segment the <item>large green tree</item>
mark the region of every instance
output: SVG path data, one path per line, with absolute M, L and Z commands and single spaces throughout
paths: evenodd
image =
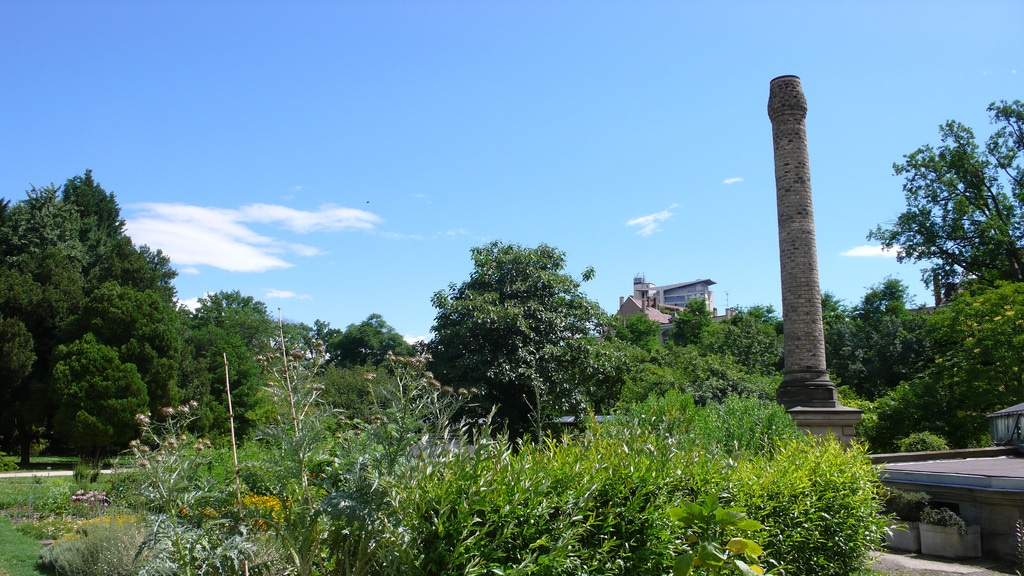
M 868 400 L 873 400 L 884 395 L 902 382 L 911 380 L 922 373 L 932 352 L 925 332 L 926 314 L 915 307 L 908 287 L 898 279 L 888 278 L 867 291 L 859 304 L 844 312 L 830 313 L 825 324 L 825 337 L 827 366 L 841 385 L 848 386 L 859 396 Z
M 880 242 L 884 247 L 895 250 L 899 261 L 926 262 L 922 277 L 927 285 L 935 285 L 940 299 L 947 299 L 966 282 L 976 282 L 990 287 L 1000 280 L 1024 282 L 1024 176 L 1020 158 L 1024 150 L 1024 101 L 991 103 L 988 109 L 997 128 L 983 145 L 978 142 L 972 129 L 956 121 L 949 121 L 940 127 L 941 144 L 937 147 L 926 145 L 905 156 L 903 162 L 894 165 L 895 174 L 903 177 L 907 209 L 892 223 L 879 226 L 867 236 Z
M 173 322 L 173 270 L 163 253 L 134 245 L 124 232 L 124 224 L 114 195 L 103 190 L 89 171 L 68 180 L 63 186 L 31 187 L 24 200 L 14 203 L 0 198 L 0 317 L 8 334 L 17 334 L 19 345 L 2 347 L 0 366 L 23 366 L 26 342 L 30 342 L 33 360 L 27 374 L 17 378 L 0 379 L 0 396 L 8 400 L 0 406 L 0 441 L 4 448 L 14 447 L 21 453 L 21 462 L 27 465 L 32 443 L 54 431 L 54 416 L 67 396 L 53 393 L 57 350 L 99 330 L 93 337 L 99 344 L 117 351 L 119 363 L 138 364 L 147 387 L 174 395 L 167 382 L 173 382 L 175 347 L 158 345 L 158 333 L 168 328 L 153 326 L 150 322 Z M 142 303 L 133 297 L 121 298 L 123 288 L 146 297 L 145 310 L 135 308 Z M 118 325 L 124 314 L 145 317 L 143 321 Z
M 126 443 L 137 434 L 135 415 L 146 413 L 148 406 L 147 386 L 133 364 L 121 361 L 117 350 L 101 343 L 90 333 L 69 344 L 59 346 L 55 354 L 56 364 L 53 370 L 53 385 L 50 393 L 56 400 L 57 408 L 54 418 L 54 434 L 82 452 L 98 459 L 108 446 Z
M 410 356 L 416 353 L 415 347 L 405 341 L 401 334 L 386 322 L 381 314 L 373 313 L 361 322 L 349 325 L 344 331 L 328 330 L 325 345 L 331 362 L 341 366 L 377 364 L 383 362 L 389 353 L 401 356 Z
M 782 335 L 782 321 L 772 306 L 756 305 L 748 308 L 739 308 L 731 318 L 713 324 L 703 331 L 698 346 L 701 351 L 709 355 L 729 356 L 748 373 L 769 376 L 781 373 L 783 348 Z
M 874 450 L 892 449 L 900 438 L 921 430 L 929 431 L 944 437 L 952 447 L 967 447 L 987 444 L 989 440 L 986 414 L 1019 403 L 1024 394 L 1024 283 L 1003 283 L 992 289 L 962 293 L 949 305 L 936 310 L 927 320 L 928 337 L 935 350 L 933 358 L 922 376 L 899 386 L 877 402 L 877 422 L 866 432 Z
M 552 417 L 580 412 L 584 404 L 583 387 L 570 368 L 587 356 L 589 340 L 604 315 L 597 304 L 580 292 L 581 282 L 565 272 L 566 258 L 562 251 L 544 244 L 533 248 L 496 241 L 471 250 L 474 267 L 468 280 L 435 293 L 432 302 L 437 311 L 433 327 L 434 337 L 427 346 L 432 356 L 430 368 L 444 385 L 480 391 L 478 406 L 484 414 L 493 407 L 500 422 L 506 424 L 511 435 L 520 436 Z M 582 274 L 582 282 L 591 279 L 594 271 L 589 268 Z
M 279 349 L 274 346 L 278 338 L 278 330 L 264 303 L 238 291 L 223 291 L 203 296 L 194 312 L 184 312 L 186 326 L 184 352 L 186 369 L 181 370 L 179 386 L 185 399 L 199 404 L 194 425 L 199 433 L 226 434 L 229 429 L 227 400 L 225 388 L 225 354 L 228 362 L 233 407 L 238 417 L 235 424 L 242 435 L 274 411 L 261 394 L 265 382 L 263 365 L 273 362 L 275 366 L 280 362 Z
M 670 341 L 681 346 L 696 344 L 700 341 L 703 335 L 713 324 L 712 313 L 703 298 L 688 301 L 682 310 L 673 317 L 673 325 L 669 333 Z
M 661 328 L 659 323 L 652 320 L 645 314 L 637 314 L 621 319 L 616 316 L 612 322 L 609 339 L 632 344 L 650 352 L 661 346 L 660 336 Z

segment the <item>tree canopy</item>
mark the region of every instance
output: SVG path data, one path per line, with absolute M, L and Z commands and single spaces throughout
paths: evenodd
M 588 267 L 579 281 L 565 272 L 566 258 L 562 251 L 544 244 L 533 248 L 496 241 L 470 251 L 474 267 L 468 280 L 435 293 L 431 300 L 437 312 L 433 327 L 434 337 L 427 346 L 432 358 L 430 367 L 444 386 L 480 390 L 478 406 L 484 414 L 494 407 L 499 421 L 506 423 L 512 436 L 521 436 L 532 426 L 539 426 L 544 419 L 578 412 L 583 407 L 582 386 L 572 376 L 576 371 L 568 368 L 587 355 L 588 337 L 596 333 L 599 321 L 604 315 L 599 306 L 580 291 L 581 282 L 591 279 L 594 271 Z
M 992 123 L 998 127 L 983 145 L 978 142 L 972 129 L 956 121 L 949 121 L 940 127 L 941 144 L 937 147 L 926 145 L 905 156 L 903 162 L 894 164 L 895 175 L 904 177 L 903 189 L 908 207 L 892 224 L 878 226 L 867 238 L 880 241 L 885 248 L 896 250 L 898 261 L 927 262 L 921 277 L 927 285 L 938 287 L 938 299 L 947 299 L 966 282 L 978 282 L 991 288 L 1000 280 L 1024 282 L 1024 174 L 1021 167 L 1021 155 L 1024 151 L 1024 102 L 1016 100 L 1012 102 L 1001 101 L 988 107 Z
M 83 407 L 77 391 L 86 384 L 84 369 L 99 366 L 116 356 L 116 361 L 98 374 L 107 381 L 89 380 L 89 387 L 105 392 L 134 395 L 119 399 L 130 403 L 167 402 L 176 398 L 177 333 L 172 280 L 176 276 L 166 256 L 147 247 L 136 247 L 124 233 L 124 224 L 114 195 L 105 191 L 88 171 L 60 186 L 32 187 L 21 202 L 0 199 L 0 327 L 7 341 L 0 349 L 0 371 L 11 375 L 0 380 L 0 435 L 3 448 L 17 447 L 25 464 L 33 442 L 52 433 L 78 446 L 94 448 L 102 441 L 120 442 L 124 437 L 120 426 L 96 421 L 72 433 L 69 418 L 95 418 L 96 414 Z M 61 413 L 61 425 L 54 425 L 54 413 Z M 129 372 L 144 385 L 137 387 Z M 98 395 L 87 400 L 103 402 Z

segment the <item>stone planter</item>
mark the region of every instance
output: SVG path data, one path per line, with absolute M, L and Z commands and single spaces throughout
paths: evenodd
M 921 532 L 918 522 L 898 522 L 890 525 L 889 532 L 886 536 L 886 544 L 889 548 L 902 551 L 917 552 L 921 552 Z
M 920 528 L 921 553 L 929 555 L 951 558 L 976 558 L 982 556 L 980 525 L 969 525 L 967 534 L 961 535 L 955 527 L 938 526 L 921 523 Z

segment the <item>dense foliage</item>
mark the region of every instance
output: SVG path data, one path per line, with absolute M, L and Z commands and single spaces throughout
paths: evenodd
M 102 452 L 109 443 L 133 436 L 134 428 L 115 413 L 121 408 L 154 407 L 177 401 L 176 373 L 179 344 L 174 319 L 173 269 L 162 252 L 134 246 L 127 236 L 114 195 L 107 192 L 87 173 L 70 179 L 63 185 L 29 189 L 25 199 L 14 204 L 0 198 L 0 329 L 4 343 L 0 351 L 0 435 L 4 448 L 17 450 L 26 465 L 33 445 L 52 436 L 86 453 Z M 60 414 L 61 425 L 54 427 L 54 414 Z
M 802 437 L 779 405 L 735 397 L 720 406 L 697 407 L 689 396 L 673 393 L 663 398 L 653 398 L 600 424 L 592 422 L 570 435 L 550 436 L 542 443 L 516 443 L 486 427 L 453 428 L 445 422 L 463 400 L 443 389 L 417 362 L 394 360 L 370 382 L 380 426 L 369 426 L 333 418 L 317 400 L 317 367 L 294 358 L 290 378 L 278 373 L 272 387 L 281 411 L 241 452 L 240 492 L 234 492 L 229 452 L 213 450 L 184 429 L 192 408 L 174 410 L 163 422 L 144 422 L 147 436 L 134 446 L 134 467 L 111 478 L 110 507 L 78 509 L 85 518 L 108 518 L 107 522 L 87 521 L 59 540 L 44 559 L 69 574 L 102 554 L 105 573 L 300 574 L 664 574 L 686 549 L 687 526 L 669 511 L 685 502 L 720 501 L 723 507 L 742 507 L 760 527 L 748 535 L 765 550 L 757 559 L 766 568 L 783 563 L 791 573 L 848 574 L 864 565 L 884 526 L 878 478 L 860 451 L 845 451 L 835 442 Z
M 978 143 L 972 129 L 956 121 L 949 121 L 940 127 L 941 144 L 937 147 L 926 145 L 904 157 L 904 162 L 893 165 L 896 174 L 903 177 L 907 208 L 893 223 L 878 227 L 868 236 L 879 241 L 887 248 L 896 250 L 899 261 L 927 262 L 921 277 L 928 284 L 936 283 L 940 298 L 949 298 L 966 283 L 977 283 L 989 288 L 999 281 L 1024 282 L 1024 176 L 1020 158 L 1024 150 L 1024 101 L 992 103 L 988 108 L 992 123 L 999 126 L 982 145 Z
M 472 250 L 473 269 L 468 280 L 435 293 L 431 301 L 437 312 L 433 329 L 434 337 L 426 346 L 432 356 L 431 368 L 441 381 L 456 389 L 479 389 L 478 416 L 495 410 L 497 419 L 515 437 L 540 428 L 544 420 L 568 414 L 581 414 L 584 406 L 580 383 L 572 379 L 573 368 L 588 356 L 589 337 L 597 333 L 599 321 L 603 316 L 598 305 L 580 291 L 580 281 L 565 273 L 566 257 L 563 252 L 544 244 L 534 248 L 496 241 Z M 583 273 L 582 282 L 592 278 L 593 270 L 589 269 Z

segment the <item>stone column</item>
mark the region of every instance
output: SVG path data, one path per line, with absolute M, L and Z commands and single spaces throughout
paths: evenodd
M 776 182 L 784 333 L 784 379 L 777 392 L 777 400 L 794 416 L 798 424 L 815 432 L 831 431 L 841 438 L 854 436 L 853 426 L 860 420 L 861 411 L 843 407 L 837 399 L 836 387 L 829 378 L 826 366 L 811 185 L 805 121 L 807 106 L 799 77 L 781 76 L 771 81 L 768 112 L 772 125 Z

